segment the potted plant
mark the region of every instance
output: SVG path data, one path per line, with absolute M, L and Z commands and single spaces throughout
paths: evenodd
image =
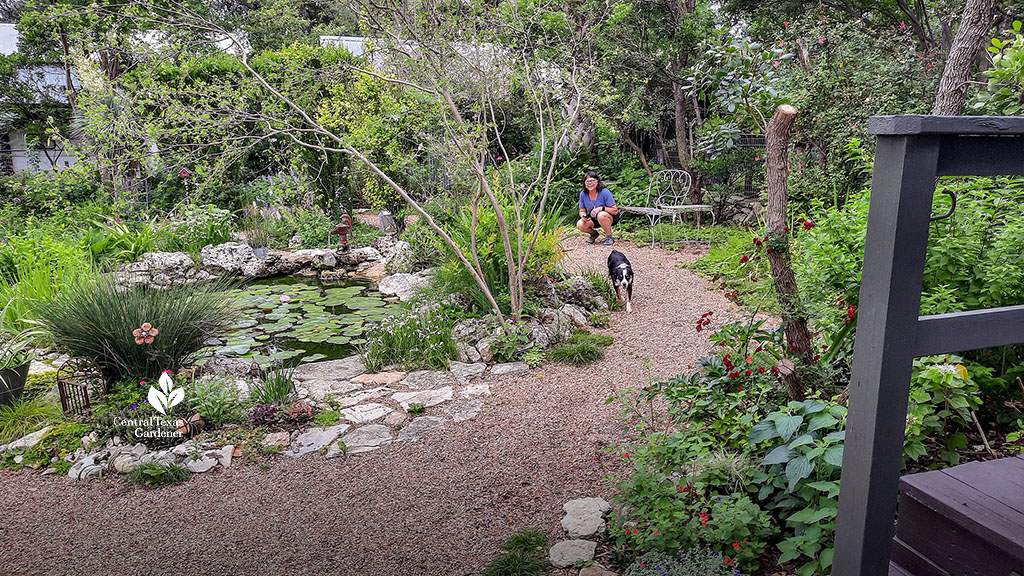
M 26 382 L 31 361 L 34 357 L 30 339 L 34 331 L 29 330 L 10 336 L 5 336 L 0 342 L 0 406 L 9 405 L 22 396 Z

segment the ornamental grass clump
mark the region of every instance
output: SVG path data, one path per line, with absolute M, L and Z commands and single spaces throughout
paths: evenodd
M 227 295 L 225 282 L 176 286 L 161 290 L 138 285 L 125 289 L 118 286 L 111 274 L 100 278 L 71 286 L 39 309 L 40 323 L 51 336 L 56 345 L 71 356 L 87 358 L 96 363 L 107 382 L 116 382 L 132 377 L 151 377 L 167 369 L 175 371 L 187 364 L 210 338 L 221 335 L 234 320 L 237 312 Z
M 449 315 L 439 309 L 420 312 L 411 312 L 386 318 L 367 332 L 366 337 L 367 341 L 362 349 L 363 360 L 368 370 L 375 371 L 387 365 L 396 365 L 406 370 L 427 369 L 447 369 L 450 360 L 456 356 L 455 344 L 451 332 L 454 321 Z

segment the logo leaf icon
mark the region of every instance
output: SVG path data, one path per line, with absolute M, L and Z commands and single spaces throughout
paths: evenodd
M 155 388 L 154 387 L 150 387 L 147 399 L 153 408 L 162 414 L 166 415 L 167 396 Z
M 172 390 L 168 396 L 166 406 L 168 410 L 183 401 L 184 397 L 184 388 L 178 388 Z

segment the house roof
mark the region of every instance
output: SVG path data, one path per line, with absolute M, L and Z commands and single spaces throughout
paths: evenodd
M 0 55 L 9 55 L 17 52 L 17 45 L 19 35 L 14 23 L 0 23 Z

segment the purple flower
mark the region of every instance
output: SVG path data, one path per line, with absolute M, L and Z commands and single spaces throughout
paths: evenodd
M 129 410 L 133 411 L 137 409 L 138 408 L 138 404 L 137 403 L 133 403 L 133 404 L 129 406 Z

